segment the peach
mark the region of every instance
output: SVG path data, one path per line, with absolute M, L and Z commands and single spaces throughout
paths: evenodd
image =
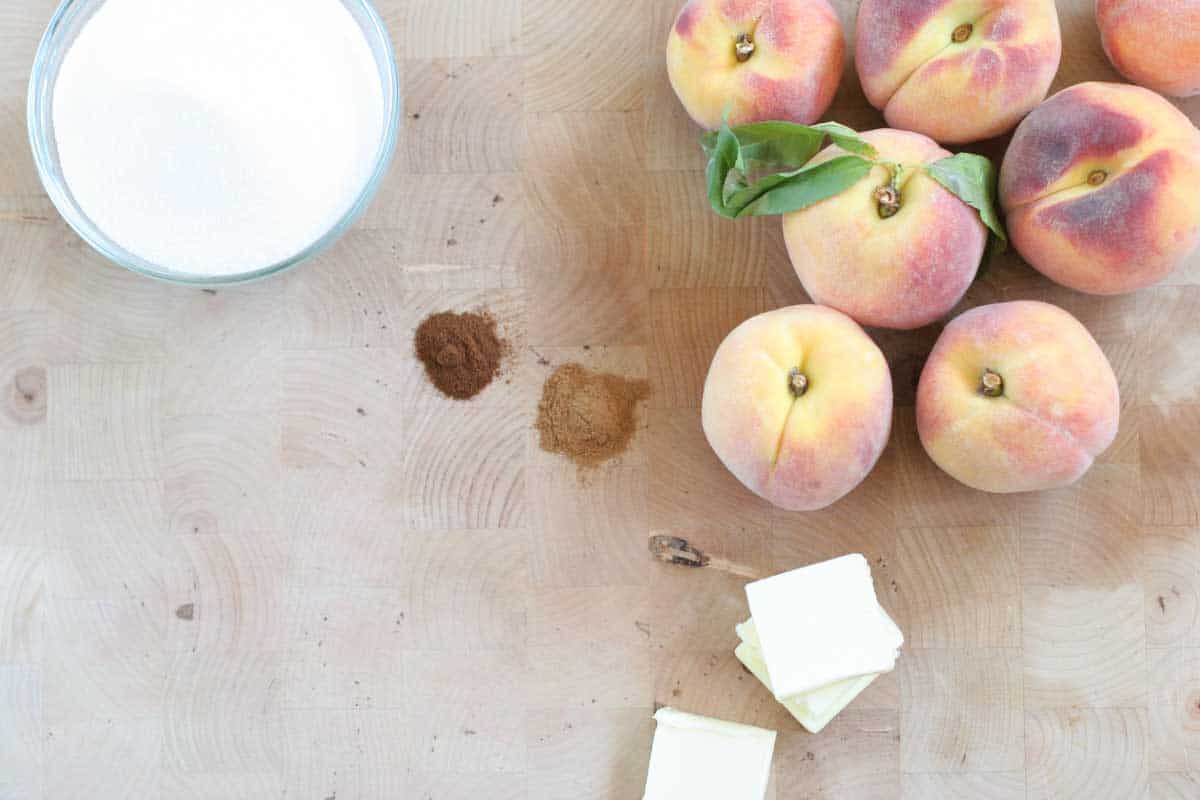
M 1002 163 L 999 191 L 1011 239 L 1021 256 L 1050 279 L 1077 290 L 1094 294 L 1117 294 L 1141 288 L 1159 281 L 1200 245 L 1200 133 L 1184 114 L 1156 93 L 1132 85 L 1083 82 L 1058 93 L 1037 108 L 1019 126 Z
M 1117 380 L 1101 349 L 1081 323 L 1057 306 L 1035 301 L 1016 301 L 978 307 L 960 315 L 946 327 L 926 362 L 918 384 L 916 407 L 918 433 L 925 450 L 940 468 L 967 486 L 990 492 L 1005 493 L 1050 489 L 1073 483 L 1089 469 L 1095 458 L 1112 444 L 1118 429 L 1119 399 Z
M 880 350 L 852 319 L 835 310 L 815 305 L 796 305 L 761 314 L 742 323 L 729 334 L 716 352 L 705 383 L 702 404 L 703 429 L 712 448 L 727 468 L 748 488 L 775 505 L 790 510 L 815 510 L 832 504 L 856 487 L 874 467 L 888 439 L 892 415 L 892 385 L 888 366 Z
M 840 21 L 827 0 L 691 0 L 681 9 L 670 34 L 666 53 L 670 83 L 690 116 L 700 125 L 711 130 L 720 127 L 727 108 L 731 126 L 769 120 L 785 120 L 807 125 L 819 119 L 832 101 L 842 73 L 845 45 Z
M 855 52 L 857 71 L 869 103 L 882 110 L 889 126 L 923 133 L 943 143 L 965 143 L 996 136 L 1009 130 L 1045 97 L 1058 68 L 1061 55 L 1061 36 L 1054 0 L 863 0 L 858 13 Z
M 1096 14 L 1103 48 L 1116 69 L 1129 80 L 1164 94 L 1185 97 L 1200 94 L 1200 0 L 1096 0 Z
M 880 160 L 903 164 L 898 183 L 898 208 L 891 216 L 875 193 L 891 181 L 891 168 L 876 164 L 864 178 L 842 193 L 784 217 L 784 237 L 792 263 L 806 291 L 815 302 L 834 307 L 865 325 L 909 330 L 928 324 L 947 314 L 961 299 L 977 272 L 987 242 L 987 231 L 977 212 L 926 174 L 919 166 L 951 155 L 930 139 L 917 133 L 882 129 L 860 134 L 878 150 Z M 834 145 L 822 151 L 809 163 L 817 164 L 844 153 Z

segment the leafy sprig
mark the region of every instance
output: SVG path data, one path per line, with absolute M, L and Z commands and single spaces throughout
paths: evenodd
M 700 142 L 709 159 L 707 173 L 709 202 L 716 213 L 733 220 L 744 216 L 777 215 L 802 209 L 845 191 L 860 181 L 877 163 L 888 167 L 896 184 L 901 170 L 914 168 L 881 160 L 877 150 L 853 130 L 834 121 L 807 126 L 789 122 L 775 121 L 732 127 L 724 123 L 719 130 L 705 134 Z M 997 208 L 997 170 L 989 159 L 975 154 L 961 153 L 918 167 L 974 209 L 995 238 L 995 250 L 1003 249 L 1008 239 Z M 845 153 L 814 165 L 808 164 L 829 139 Z

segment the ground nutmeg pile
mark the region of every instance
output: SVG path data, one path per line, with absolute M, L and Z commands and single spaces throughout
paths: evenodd
M 591 468 L 623 452 L 636 433 L 636 405 L 649 395 L 649 386 L 646 380 L 631 380 L 617 375 L 594 373 L 575 363 L 559 366 L 544 384 L 536 425 L 540 435 L 540 446 L 546 451 L 565 455 L 582 468 Z
M 500 372 L 502 363 L 508 352 L 508 344 L 499 336 L 495 319 L 486 310 L 468 313 L 440 312 L 427 317 L 418 327 L 415 336 L 416 354 L 422 363 L 431 382 L 446 396 L 462 400 L 469 399 L 482 392 Z

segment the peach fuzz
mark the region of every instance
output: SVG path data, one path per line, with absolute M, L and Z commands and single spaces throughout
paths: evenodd
M 1158 94 L 1136 86 L 1106 83 L 1083 83 L 1059 92 L 1032 112 L 1019 127 L 1003 160 L 1000 177 L 1000 200 L 1007 216 L 1008 231 L 1016 248 L 1030 264 L 1057 283 L 1091 294 L 1118 294 L 1157 283 L 1200 245 L 1200 133 L 1186 116 Z
M 1081 477 L 1114 439 L 1118 429 L 1119 399 L 1117 380 L 1106 357 L 1083 325 L 1061 308 L 1037 301 L 1015 301 L 979 307 L 960 315 L 947 326 L 927 360 L 917 390 L 916 410 L 919 439 L 938 467 L 968 486 L 989 492 L 1006 493 L 1042 490 L 1069 485 Z
M 1096 0 L 1096 17 L 1104 50 L 1116 69 L 1130 81 L 1167 95 L 1186 97 L 1200 93 L 1200 0 Z
M 681 10 L 670 33 L 667 48 L 667 69 L 672 87 L 693 120 L 707 129 L 718 128 L 728 107 L 731 126 L 769 120 L 785 120 L 807 125 L 819 119 L 832 101 L 842 74 L 845 46 L 841 24 L 827 0 L 691 0 Z
M 889 126 L 923 133 L 940 142 L 958 144 L 994 137 L 1011 129 L 1045 97 L 1058 68 L 1061 55 L 1061 35 L 1054 0 L 863 0 L 857 18 L 855 60 L 861 83 L 870 104 L 883 111 Z
M 975 277 L 987 242 L 987 231 L 977 212 L 926 174 L 920 166 L 952 155 L 927 137 L 911 132 L 882 129 L 860 134 L 875 147 L 881 160 L 903 164 L 899 184 L 899 210 L 887 218 L 882 217 L 876 191 L 891 181 L 891 168 L 876 164 L 864 178 L 842 193 L 784 217 L 784 237 L 792 264 L 806 291 L 814 301 L 838 309 L 864 325 L 913 330 L 945 316 L 958 303 Z M 844 153 L 833 145 L 817 155 L 810 163 L 817 164 Z
M 775 505 L 788 510 L 816 510 L 830 505 L 854 489 L 871 471 L 888 441 L 892 416 L 892 385 L 888 366 L 880 350 L 855 322 L 838 311 L 815 305 L 797 305 L 757 315 L 735 328 L 718 348 L 705 383 L 702 405 L 703 429 L 712 448 L 727 468 L 748 488 Z

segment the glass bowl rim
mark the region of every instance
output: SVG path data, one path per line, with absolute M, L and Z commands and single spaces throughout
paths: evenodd
M 49 97 L 50 77 L 47 73 L 52 56 L 60 43 L 64 23 L 82 8 L 106 0 L 62 0 L 50 20 L 38 46 L 29 78 L 26 106 L 28 136 L 40 182 L 61 217 L 88 245 L 114 264 L 144 276 L 169 283 L 196 286 L 217 286 L 250 282 L 283 272 L 321 253 L 344 235 L 368 207 L 388 172 L 398 140 L 400 115 L 399 77 L 396 56 L 386 25 L 371 0 L 338 0 L 345 5 L 357 7 L 365 16 L 365 20 L 356 17 L 373 53 L 382 53 L 384 61 L 379 70 L 385 106 L 384 132 L 374 159 L 374 168 L 351 206 L 323 235 L 296 254 L 273 264 L 244 272 L 215 275 L 180 272 L 146 260 L 116 244 L 90 220 L 70 195 L 64 181 L 54 177 L 48 127 L 39 123 Z M 375 36 L 381 49 L 377 49 L 369 39 Z

